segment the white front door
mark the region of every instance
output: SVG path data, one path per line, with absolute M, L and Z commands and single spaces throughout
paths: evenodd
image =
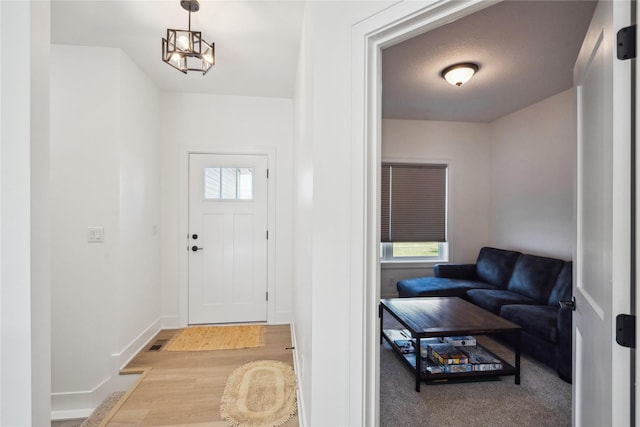
M 629 313 L 631 254 L 631 202 L 630 134 L 631 118 L 631 62 L 616 59 L 616 32 L 630 23 L 631 9 L 629 0 L 599 1 L 574 69 L 574 81 L 577 91 L 577 163 L 576 224 L 577 228 L 573 294 L 576 301 L 574 316 L 574 425 L 579 426 L 630 426 L 630 379 L 630 350 L 617 344 L 615 338 L 616 314 Z
M 267 157 L 262 155 L 235 155 L 189 154 L 189 324 L 267 321 Z

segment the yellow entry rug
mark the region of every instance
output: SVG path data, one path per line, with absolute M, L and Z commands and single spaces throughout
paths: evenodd
M 220 407 L 220 415 L 232 426 L 255 427 L 278 426 L 284 424 L 297 412 L 296 393 L 296 377 L 291 366 L 283 362 L 271 360 L 261 360 L 243 365 L 235 370 L 227 380 Z
M 235 325 L 233 326 L 197 326 L 185 328 L 164 347 L 164 351 L 198 351 L 221 350 L 259 347 L 264 346 L 263 335 L 264 337 L 264 326 L 260 325 Z

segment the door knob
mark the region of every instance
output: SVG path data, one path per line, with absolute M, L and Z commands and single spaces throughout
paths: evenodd
M 560 307 L 564 309 L 571 309 L 569 310 L 574 311 L 576 310 L 576 306 L 575 297 L 571 297 L 573 298 L 570 300 L 560 300 L 559 303 Z
M 191 247 L 191 250 L 194 252 L 196 252 L 200 250 L 202 250 L 205 248 L 201 248 L 195 245 Z

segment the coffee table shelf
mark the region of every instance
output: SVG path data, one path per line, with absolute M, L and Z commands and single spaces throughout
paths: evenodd
M 404 298 L 384 299 L 380 301 L 379 312 L 381 331 L 381 340 L 386 339 L 408 367 L 415 373 L 415 390 L 420 392 L 420 382 L 444 382 L 456 380 L 465 380 L 514 375 L 516 384 L 520 384 L 520 326 L 493 314 L 457 297 L 426 297 L 422 298 Z M 512 335 L 514 347 L 514 365 L 499 357 L 503 367 L 499 370 L 479 371 L 452 373 L 440 373 L 422 372 L 422 362 L 420 357 L 421 339 L 437 337 L 474 335 L 501 335 L 505 334 Z M 383 323 L 385 312 L 395 318 L 402 326 L 408 330 L 415 343 L 416 353 L 404 353 L 384 331 Z
M 475 371 L 451 373 L 432 373 L 421 369 L 420 380 L 426 383 L 435 382 L 444 382 L 465 380 L 492 377 L 517 375 L 517 369 L 498 355 L 496 357 L 503 365 L 502 369 L 498 369 L 481 371 Z M 400 347 L 396 345 L 393 339 L 383 332 L 384 337 L 397 354 L 401 355 L 404 363 L 414 372 L 416 372 L 416 353 L 404 353 Z M 478 343 L 477 346 L 484 349 L 486 348 Z

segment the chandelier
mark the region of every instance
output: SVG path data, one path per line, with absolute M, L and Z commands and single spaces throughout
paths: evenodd
M 199 31 L 191 31 L 191 13 L 199 11 L 199 2 L 196 0 L 181 0 L 180 3 L 183 9 L 189 12 L 188 30 L 167 29 L 167 37 L 162 39 L 162 60 L 166 63 L 185 74 L 189 71 L 198 71 L 206 74 L 215 63 L 215 44 L 206 42 Z

